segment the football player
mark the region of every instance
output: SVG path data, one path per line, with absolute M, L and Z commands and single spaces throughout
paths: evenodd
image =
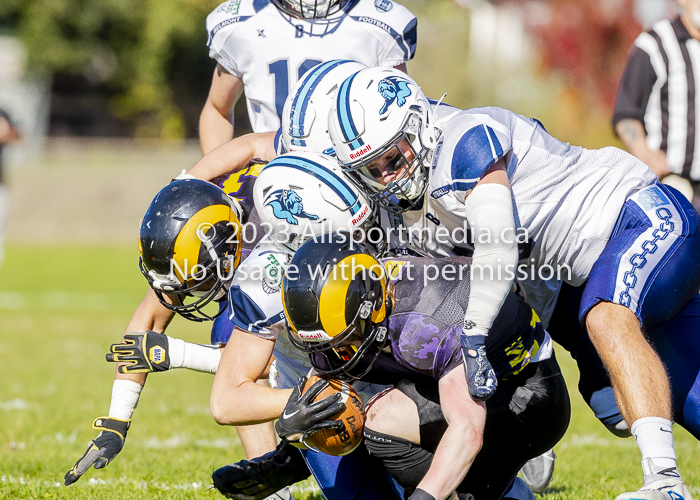
M 414 56 L 417 40 L 417 20 L 410 11 L 393 0 L 229 0 L 216 8 L 207 18 L 208 45 L 211 57 L 217 61 L 208 98 L 200 115 L 200 140 L 204 155 L 233 137 L 232 108 L 245 88 L 249 118 L 254 132 L 276 131 L 279 127 L 283 106 L 291 88 L 310 69 L 325 61 L 341 58 L 355 60 L 367 65 L 405 68 L 405 63 Z
M 402 216 L 405 227 L 415 225 L 435 234 L 442 231 L 441 241 L 423 247 L 429 255 L 457 245 L 454 229 L 471 229 L 474 246 L 473 265 L 483 273 L 474 281 L 461 335 L 471 397 L 487 399 L 496 391 L 497 380 L 484 348 L 488 332 L 514 279 L 519 258 L 539 274 L 534 281 L 543 281 L 542 269 L 549 265 L 547 278 L 560 279 L 549 288 L 539 286 L 530 297 L 536 309 L 549 317 L 561 280 L 584 289 L 578 317 L 609 372 L 620 408 L 634 435 L 643 457 L 644 485 L 639 492 L 621 494 L 618 498 L 657 498 L 660 492 L 692 498 L 678 471 L 672 437 L 672 407 L 668 377 L 660 358 L 643 335 L 681 318 L 700 287 L 698 216 L 690 204 L 672 188 L 657 184 L 656 177 L 646 165 L 616 147 L 591 150 L 565 144 L 550 136 L 539 122 L 499 108 L 472 108 L 440 122 L 418 85 L 409 77 L 392 69 L 368 68 L 348 78 L 339 89 L 337 103 L 329 117 L 329 128 L 339 162 L 377 203 Z M 696 404 L 700 391 L 692 391 L 679 405 Z
M 309 354 L 314 368 L 324 376 L 395 382 L 397 387 L 369 403 L 364 431 L 365 443 L 372 456 L 378 457 L 414 500 L 444 500 L 455 492 L 478 499 L 535 498 L 515 476 L 525 462 L 549 449 L 564 436 L 571 415 L 567 389 L 554 356 L 551 339 L 521 294 L 509 293 L 489 333 L 485 347 L 500 384 L 495 396 L 486 402 L 469 397 L 458 332 L 470 299 L 470 259 L 397 258 L 379 262 L 367 244 L 351 242 L 348 234 L 327 235 L 325 241 L 309 241 L 294 254 L 283 282 L 283 303 L 295 345 Z M 291 416 L 307 408 L 298 390 L 290 399 L 276 427 L 280 436 L 293 440 L 310 433 Z
M 308 358 L 290 345 L 286 334 L 280 290 L 281 280 L 289 258 L 304 240 L 323 233 L 330 228 L 366 228 L 374 219 L 374 209 L 359 192 L 343 175 L 336 162 L 326 155 L 307 153 L 290 153 L 281 156 L 269 163 L 257 178 L 254 190 L 257 211 L 270 234 L 236 270 L 229 292 L 229 318 L 236 326 L 224 353 L 212 388 L 211 403 L 212 414 L 218 423 L 226 425 L 243 425 L 274 420 L 279 416 L 297 380 L 311 369 Z M 330 499 L 369 498 L 397 498 L 399 494 L 379 463 L 362 449 L 344 457 L 333 457 L 320 453 L 305 453 L 306 460 L 325 496 Z M 244 463 L 221 467 L 213 475 L 214 485 L 225 495 L 240 495 L 241 488 L 253 482 L 263 487 L 284 485 L 271 467 L 268 474 L 251 474 Z M 302 415 L 305 422 L 322 427 L 325 416 L 339 411 L 337 400 L 333 399 Z M 270 362 L 274 348 L 275 359 L 270 369 L 274 389 L 254 384 Z M 359 392 L 372 395 L 377 391 L 364 383 Z M 279 231 L 285 225 L 295 228 L 291 237 L 288 231 Z
M 95 420 L 93 427 L 101 432 L 83 456 L 65 476 L 66 486 L 74 483 L 93 465 L 99 469 L 109 464 L 122 449 L 147 373 L 183 368 L 212 373 L 216 372 L 223 348 L 233 328 L 224 312 L 226 294 L 233 271 L 240 261 L 242 253 L 247 254 L 263 233 L 259 230 L 257 239 L 249 234 L 241 240 L 241 220 L 256 226 L 257 216 L 253 208 L 252 182 L 262 166 L 255 164 L 234 175 L 221 180 L 221 185 L 239 199 L 232 198 L 221 188 L 211 183 L 188 178 L 175 180 L 156 196 L 142 222 L 140 239 L 141 269 L 151 288 L 128 324 L 123 343 L 113 345 L 107 360 L 120 363 L 115 374 L 109 415 Z M 166 336 L 164 332 L 175 313 L 193 321 L 214 320 L 210 346 L 189 343 Z M 277 447 L 270 424 L 239 429 L 239 435 L 248 456 L 259 456 Z M 199 232 L 202 225 L 216 228 L 214 236 L 208 238 Z M 290 498 L 289 491 L 282 491 L 279 498 Z M 304 479 L 303 470 L 294 477 Z M 205 269 L 195 276 L 194 271 Z
M 330 109 L 335 91 L 345 77 L 353 73 L 353 66 L 362 66 L 357 63 L 345 61 L 330 61 L 309 72 L 296 86 L 285 103 L 283 115 L 284 126 L 276 133 L 250 134 L 234 139 L 206 156 L 188 172 L 200 178 L 210 178 L 234 171 L 254 157 L 261 157 L 269 160 L 275 157 L 277 151 L 332 151 L 332 143 L 327 133 L 325 117 Z M 551 480 L 553 469 L 553 457 L 551 452 L 541 458 L 529 463 L 529 467 L 541 473 L 536 478 L 534 474 L 524 475 L 529 485 L 537 490 L 544 490 Z M 460 110 L 451 106 L 443 105 L 435 109 L 440 119 L 447 119 Z M 290 236 L 284 228 L 275 223 L 273 233 Z M 277 308 L 271 313 L 279 313 L 281 309 Z M 311 224 L 306 218 L 304 223 Z

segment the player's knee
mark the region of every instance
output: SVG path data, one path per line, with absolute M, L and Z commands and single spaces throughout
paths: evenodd
M 213 390 L 210 399 L 210 411 L 215 422 L 221 425 L 232 425 L 232 422 L 227 412 L 223 403 L 222 398 L 218 397 L 216 393 Z
M 403 393 L 394 389 L 380 392 L 366 404 L 366 419 L 365 426 L 370 428 L 379 433 L 396 436 L 414 442 L 419 442 L 419 420 L 418 413 L 415 403 Z
M 365 425 L 364 431 L 365 445 L 371 455 L 380 460 L 391 476 L 403 487 L 411 491 L 418 485 L 427 472 L 434 454 L 414 443 L 397 436 L 378 432 Z

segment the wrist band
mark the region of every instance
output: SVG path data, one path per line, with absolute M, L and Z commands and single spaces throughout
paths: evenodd
M 138 403 L 141 391 L 143 386 L 134 381 L 118 379 L 114 380 L 110 407 L 108 417 L 123 420 L 130 420 Z

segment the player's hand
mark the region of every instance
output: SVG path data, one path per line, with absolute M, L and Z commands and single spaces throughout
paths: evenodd
M 292 441 L 302 440 L 318 430 L 336 428 L 342 428 L 344 424 L 340 421 L 326 420 L 331 416 L 337 414 L 345 408 L 345 404 L 340 401 L 342 395 L 338 393 L 313 403 L 314 398 L 329 385 L 328 381 L 323 379 L 316 382 L 302 395 L 303 388 L 307 380 L 306 376 L 300 378 L 291 395 L 283 412 L 275 426 L 276 430 L 280 437 Z
M 495 394 L 497 387 L 497 379 L 494 371 L 486 355 L 485 345 L 486 335 L 467 335 L 463 333 L 460 337 L 464 363 L 470 395 L 475 399 L 485 401 Z
M 123 448 L 127 432 L 130 425 L 130 420 L 122 420 L 106 417 L 99 417 L 93 423 L 93 429 L 101 431 L 97 438 L 92 441 L 85 453 L 67 473 L 64 478 L 65 485 L 68 486 L 74 483 L 92 466 L 96 469 L 101 469 L 110 463 Z
M 147 373 L 168 370 L 170 366 L 169 347 L 168 336 L 162 333 L 151 331 L 140 333 L 133 332 L 125 335 L 121 344 L 112 344 L 106 358 L 107 362 L 127 363 L 119 367 L 119 372 L 125 374 Z

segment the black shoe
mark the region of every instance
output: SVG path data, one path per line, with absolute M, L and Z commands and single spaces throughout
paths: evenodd
M 249 461 L 243 460 L 234 464 L 224 466 L 214 471 L 212 477 L 215 488 L 227 498 L 238 500 L 261 500 L 286 487 L 308 478 L 311 474 L 300 450 L 283 440 L 274 451 Z

